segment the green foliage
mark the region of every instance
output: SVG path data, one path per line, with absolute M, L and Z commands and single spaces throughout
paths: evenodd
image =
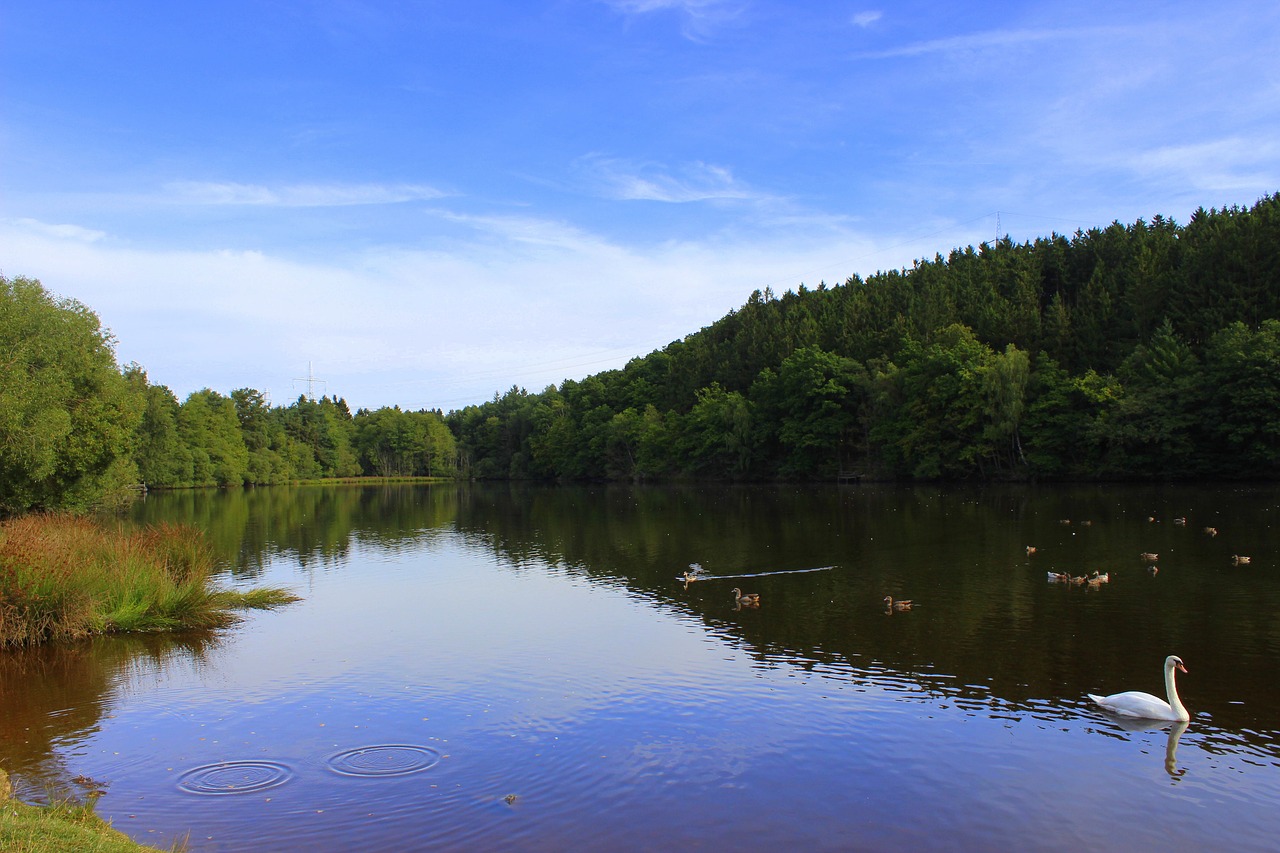
M 134 432 L 142 414 L 142 400 L 117 366 L 112 339 L 93 312 L 74 300 L 55 298 L 35 279 L 0 277 L 0 514 L 38 509 L 83 508 L 100 502 L 137 479 L 130 459 Z
M 979 472 L 982 460 L 992 452 L 984 438 L 985 388 L 984 374 L 991 365 L 993 354 L 966 326 L 956 324 L 939 331 L 929 345 L 912 342 L 905 348 L 903 366 L 887 378 L 888 386 L 882 384 L 880 392 L 898 400 L 894 417 L 880 422 L 872 429 L 878 442 L 895 446 L 895 456 L 905 473 L 921 479 L 970 477 Z
M 839 469 L 913 478 L 982 478 L 1275 476 L 1278 413 L 1269 324 L 1280 320 L 1280 197 L 1268 196 L 1249 209 L 1198 211 L 1184 229 L 1162 216 L 1016 244 L 1006 239 L 830 287 L 826 283 L 777 296 L 768 289 L 753 292 L 743 306 L 703 329 L 618 369 L 532 395 L 519 391 L 447 417 L 471 475 L 625 479 L 652 476 L 716 478 L 828 478 Z
M 192 456 L 192 483 L 199 486 L 219 486 L 242 485 L 248 472 L 249 456 L 234 402 L 210 389 L 203 389 L 188 396 L 178 412 L 178 432 Z
M 1205 370 L 1206 403 L 1201 412 L 1202 431 L 1215 468 L 1237 476 L 1274 477 L 1280 474 L 1280 319 L 1267 319 L 1255 332 L 1242 322 L 1234 323 L 1215 334 L 1207 346 Z
M 1249 209 L 1199 210 L 1184 228 L 1161 216 L 1015 244 L 1007 238 L 828 287 L 754 291 L 741 307 L 701 330 L 617 369 L 531 393 L 516 386 L 488 402 L 446 414 L 386 408 L 352 414 L 337 396 L 272 408 L 259 391 L 238 388 L 227 398 L 206 388 L 179 404 L 169 389 L 149 386 L 140 367 L 120 376 L 95 316 L 74 302 L 58 302 L 27 280 L 4 281 L 6 302 L 21 309 L 0 316 L 0 361 L 21 369 L 0 373 L 0 510 L 83 503 L 136 472 L 148 486 L 230 485 L 366 475 L 638 480 L 647 478 L 828 479 L 843 471 L 918 479 L 1273 477 L 1280 473 L 1280 398 L 1276 323 L 1280 322 L 1280 196 L 1268 196 Z
M 740 392 L 724 390 L 717 382 L 699 392 L 697 402 L 687 416 L 681 420 L 678 444 L 681 462 L 685 470 L 697 474 L 710 474 L 726 477 L 740 477 L 750 470 L 754 448 L 751 405 Z
M 785 476 L 806 477 L 818 475 L 832 477 L 865 456 L 865 436 L 871 396 L 871 380 L 864 367 L 855 361 L 813 346 L 804 346 L 782 361 L 777 372 L 766 368 L 752 385 L 751 396 L 760 407 L 764 443 L 775 443 L 780 447 L 779 472 Z
M 398 407 L 358 412 L 353 422 L 354 446 L 362 471 L 385 477 L 400 476 L 447 476 L 453 472 L 456 454 L 456 444 L 453 436 L 439 415 L 433 412 L 402 412 Z

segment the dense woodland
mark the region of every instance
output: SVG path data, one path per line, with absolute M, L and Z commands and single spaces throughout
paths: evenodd
M 396 407 L 352 412 L 341 398 L 299 399 L 287 406 L 271 406 L 256 389 L 236 389 L 227 396 L 205 388 L 179 402 L 169 387 L 151 384 L 141 366 L 117 366 L 113 340 L 90 309 L 74 300 L 55 297 L 34 279 L 0 277 L 0 516 L 34 510 L 90 507 L 138 486 L 166 488 L 274 484 L 306 479 L 371 475 L 391 477 L 455 475 L 458 458 L 454 439 L 439 411 L 403 411 Z
M 786 293 L 753 292 L 744 306 L 701 330 L 617 369 L 531 393 L 516 387 L 484 404 L 453 411 L 351 410 L 336 396 L 272 407 L 258 390 L 199 391 L 180 401 L 137 365 L 117 366 L 112 339 L 92 311 L 74 300 L 54 297 L 35 279 L 0 279 L 0 513 L 89 504 L 127 484 L 167 487 L 267 484 L 319 477 L 432 475 L 528 479 L 609 479 L 828 480 L 844 474 L 907 479 L 1082 479 L 1273 478 L 1280 474 L 1280 197 L 1272 194 L 1248 209 L 1198 210 L 1184 226 L 1162 217 L 1015 244 L 1007 239 L 916 262 L 912 267 Z
M 446 419 L 459 442 L 464 470 L 475 477 L 636 479 L 677 477 L 755 480 L 833 478 L 844 472 L 876 477 L 922 479 L 1087 479 L 1275 477 L 1280 471 L 1280 197 L 1272 195 L 1248 209 L 1198 210 L 1184 227 L 1162 217 L 1015 244 L 1007 239 L 839 285 L 786 293 L 754 292 L 745 305 L 705 329 L 615 370 L 532 394 L 516 387 L 486 404 L 450 413 Z

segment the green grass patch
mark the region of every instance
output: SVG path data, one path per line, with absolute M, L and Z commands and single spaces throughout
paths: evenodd
M 80 853 L 136 853 L 158 849 L 140 845 L 94 814 L 92 799 L 87 803 L 58 801 L 46 806 L 33 806 L 9 799 L 9 783 L 4 771 L 0 770 L 0 849 L 9 853 L 66 853 L 71 850 Z
M 390 485 L 413 484 L 429 484 L 455 482 L 457 478 L 438 476 L 361 476 L 357 477 L 334 477 L 290 480 L 292 485 Z
M 220 627 L 235 621 L 239 610 L 275 608 L 297 600 L 289 591 L 272 588 L 233 592 L 217 588 L 212 581 L 216 561 L 200 530 L 188 526 L 163 524 L 133 530 L 71 515 L 28 515 L 0 523 L 0 648 L 79 638 L 96 634 L 142 631 L 166 631 Z

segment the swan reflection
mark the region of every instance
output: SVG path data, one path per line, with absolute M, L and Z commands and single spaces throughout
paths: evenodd
M 1169 776 L 1174 779 L 1181 778 L 1186 772 L 1186 768 L 1177 768 L 1176 757 L 1180 738 L 1190 725 L 1188 721 L 1174 721 L 1168 730 L 1164 763 L 1164 769 Z M 1161 730 L 1168 724 L 1160 721 L 1129 718 L 1108 714 L 1108 719 L 1126 731 L 1130 732 L 1153 731 Z

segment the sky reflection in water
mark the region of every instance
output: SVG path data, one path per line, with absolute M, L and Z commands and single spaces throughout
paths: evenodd
M 307 600 L 206 640 L 111 640 L 8 657 L 0 670 L 9 724 L 0 723 L 0 762 L 28 793 L 79 777 L 106 787 L 98 811 L 144 842 L 164 845 L 191 829 L 190 850 L 810 848 L 814 849 L 1030 849 L 1269 848 L 1280 825 L 1280 755 L 1273 672 L 1254 666 L 1278 642 L 1275 558 L 1264 550 L 1275 493 L 1128 490 L 943 492 L 936 490 L 522 490 L 449 488 L 448 492 L 335 490 L 270 499 L 307 522 L 287 525 L 261 512 L 231 512 L 245 496 L 149 498 L 139 517 L 203 517 L 236 567 L 237 583 L 287 584 Z M 1159 663 L 1174 650 L 1189 663 L 1180 685 L 1193 717 L 1169 762 L 1170 727 L 1124 725 L 1087 705 L 1085 691 L 1161 690 Z M 1208 515 L 1210 500 L 1248 533 L 1227 546 L 1149 520 L 1149 512 Z M 1048 586 L 1044 571 L 1059 565 L 1112 569 L 1113 582 L 1099 591 Z M 695 559 L 713 576 L 837 565 L 833 571 L 680 584 L 674 578 Z M 1229 548 L 1253 536 L 1254 574 L 1233 574 L 1210 548 Z M 410 761 L 406 772 L 348 773 L 334 767 L 353 753 L 371 762 Z M 734 611 L 729 588 L 749 582 L 763 606 Z M 886 616 L 882 595 L 916 598 L 917 609 Z M 1162 574 L 1150 578 L 1136 556 L 1161 547 Z M 1062 503 L 1091 515 L 1092 526 L 1068 528 Z M 227 786 L 227 796 L 193 794 L 191 779 Z

